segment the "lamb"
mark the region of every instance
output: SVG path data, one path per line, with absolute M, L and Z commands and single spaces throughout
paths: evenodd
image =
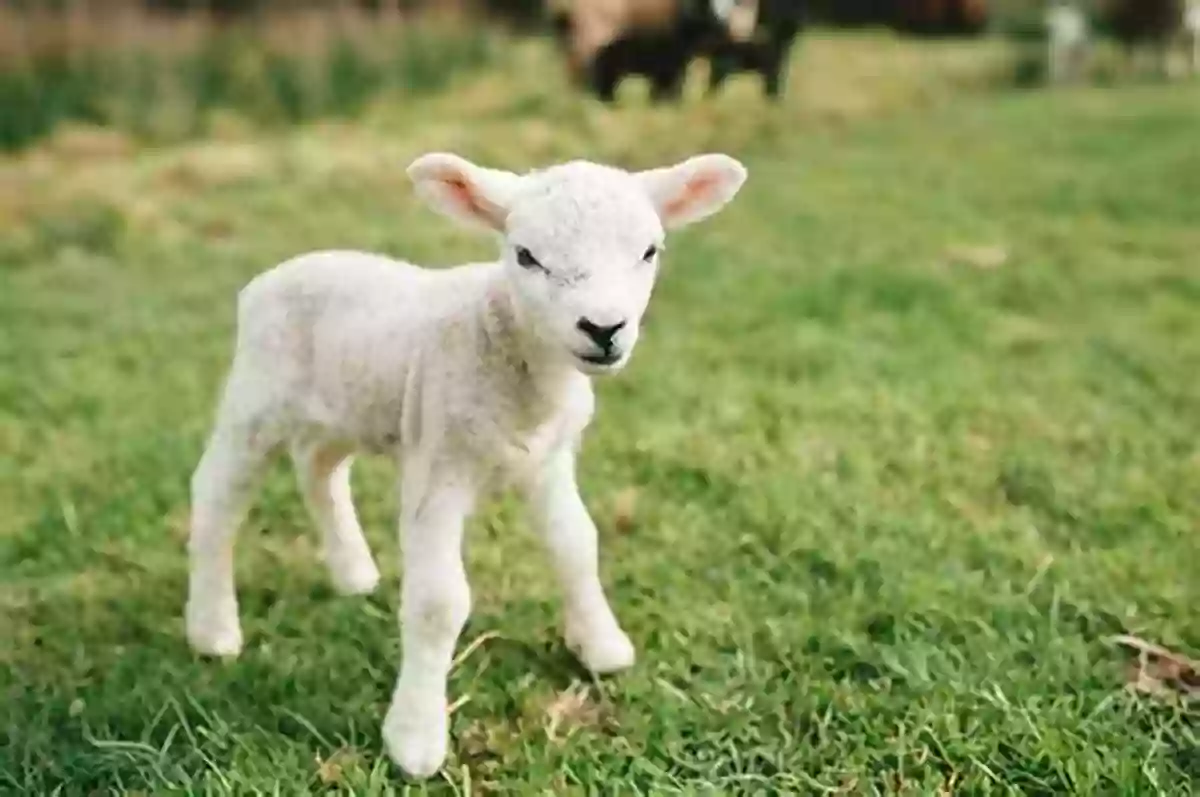
M 232 560 L 235 534 L 264 466 L 279 448 L 290 451 L 306 503 L 323 537 L 323 554 L 334 585 L 341 593 L 360 594 L 374 590 L 380 578 L 350 497 L 350 466 L 355 452 L 382 452 L 399 464 L 400 534 L 403 565 L 400 618 L 404 654 L 382 733 L 388 754 L 409 776 L 426 778 L 440 768 L 447 751 L 446 681 L 458 635 L 469 613 L 470 591 L 462 564 L 463 523 L 478 500 L 496 489 L 515 487 L 532 503 L 534 524 L 547 547 L 564 599 L 564 637 L 586 667 L 597 674 L 631 667 L 636 651 L 611 610 L 598 574 L 597 532 L 576 486 L 576 451 L 595 408 L 591 378 L 619 372 L 629 362 L 657 274 L 665 233 L 713 215 L 735 196 L 747 178 L 743 164 L 724 154 L 697 155 L 672 166 L 636 172 L 579 160 L 522 175 L 476 165 L 457 155 L 433 152 L 413 160 L 407 171 L 418 195 L 432 208 L 459 223 L 498 235 L 503 247 L 497 261 L 434 270 L 359 251 L 321 251 L 297 256 L 254 278 L 239 293 L 236 348 L 206 449 L 193 475 L 186 636 L 199 653 L 232 657 L 242 646 Z
M 1058 0 L 1051 5 L 1046 15 L 1046 23 L 1048 34 L 1048 58 L 1049 76 L 1052 82 L 1060 83 L 1078 75 L 1086 50 L 1088 35 L 1088 25 L 1086 16 L 1075 3 Z

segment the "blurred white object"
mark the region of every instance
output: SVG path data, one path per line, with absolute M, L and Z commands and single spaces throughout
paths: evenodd
M 734 41 L 746 41 L 752 37 L 758 21 L 759 0 L 711 0 L 711 8 L 714 14 L 725 26 Z
M 1200 74 L 1200 0 L 1191 0 L 1185 9 L 1183 23 L 1183 29 L 1190 45 L 1190 63 L 1191 71 L 1195 74 Z
M 1077 76 L 1085 57 L 1089 34 L 1088 18 L 1075 3 L 1056 0 L 1047 12 L 1045 21 L 1048 33 L 1048 63 L 1051 82 L 1060 83 Z
M 711 0 L 711 9 L 718 19 L 723 21 L 727 21 L 738 3 L 738 0 Z

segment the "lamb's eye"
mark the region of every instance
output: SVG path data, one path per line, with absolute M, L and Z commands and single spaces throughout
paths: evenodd
M 645 252 L 643 255 L 643 261 L 650 262 L 659 254 L 659 247 L 656 245 L 651 245 Z
M 545 270 L 545 268 L 526 247 L 516 247 L 517 262 L 520 266 L 527 269 L 531 269 L 536 268 Z

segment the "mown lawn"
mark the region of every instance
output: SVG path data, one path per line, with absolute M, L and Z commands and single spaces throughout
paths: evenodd
M 445 148 L 511 168 L 577 155 L 641 166 L 720 148 L 745 160 L 751 181 L 726 213 L 674 238 L 639 352 L 626 374 L 601 384 L 598 413 L 582 459 L 581 481 L 602 531 L 604 581 L 641 658 L 631 673 L 592 683 L 559 642 L 554 585 L 516 505 L 501 500 L 473 522 L 468 558 L 476 606 L 459 648 L 478 642 L 452 674 L 454 758 L 421 792 L 604 793 L 1188 794 L 1200 780 L 1199 711 L 1124 690 L 1126 658 L 1108 639 L 1122 630 L 1193 654 L 1200 649 L 1200 138 L 1200 85 L 1017 92 L 978 88 L 970 47 L 834 38 L 807 43 L 787 105 L 768 110 L 747 83 L 712 104 L 693 100 L 683 109 L 605 111 L 538 80 L 550 56 L 518 52 L 509 67 L 412 106 L 382 106 L 355 125 L 325 125 L 263 138 L 234 128 L 192 145 L 148 151 L 96 134 L 66 136 L 0 168 L 0 792 L 18 794 L 400 792 L 410 787 L 381 754 L 379 731 L 399 659 L 396 552 L 390 466 L 367 460 L 356 469 L 357 500 L 386 581 L 370 600 L 334 597 L 288 468 L 281 462 L 241 535 L 239 573 L 247 652 L 226 665 L 193 657 L 182 640 L 187 489 L 231 348 L 235 292 L 252 275 L 300 249 L 340 246 L 380 249 L 430 264 L 488 256 L 490 243 L 458 231 L 415 203 L 402 169 L 418 152 Z M 809 62 L 844 69 L 834 89 Z

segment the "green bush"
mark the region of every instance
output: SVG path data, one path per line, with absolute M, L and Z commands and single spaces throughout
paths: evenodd
M 372 36 L 370 41 L 349 33 L 340 34 L 312 52 L 290 52 L 269 47 L 248 27 L 235 26 L 219 30 L 186 52 L 94 50 L 82 56 L 58 53 L 41 55 L 0 68 L 0 149 L 16 150 L 52 132 L 59 123 L 70 121 L 111 125 L 139 137 L 162 138 L 203 133 L 214 111 L 230 110 L 255 123 L 265 125 L 298 122 L 326 115 L 344 116 L 358 113 L 372 98 L 386 91 L 408 97 L 441 90 L 457 74 L 483 66 L 489 59 L 488 33 L 478 29 L 432 30 L 419 24 Z
M 0 71 L 0 107 L 4 112 L 0 116 L 0 146 L 11 148 L 19 146 L 50 131 L 58 121 L 65 119 L 98 123 L 106 121 L 101 105 L 102 86 L 98 67 L 90 60 L 68 59 L 60 55 L 50 55 L 37 58 L 10 71 Z

